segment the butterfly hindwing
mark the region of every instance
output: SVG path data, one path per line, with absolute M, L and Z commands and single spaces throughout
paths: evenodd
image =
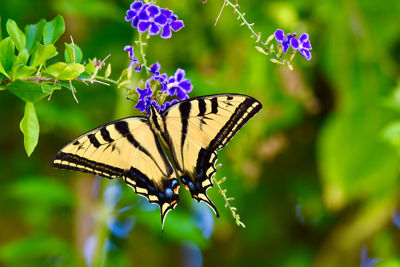
M 215 206 L 207 196 L 206 190 L 213 185 L 211 179 L 216 170 L 215 163 L 217 160 L 217 151 L 223 148 L 249 119 L 261 109 L 262 105 L 256 100 L 248 96 L 235 94 L 224 94 L 220 95 L 215 95 L 199 97 L 186 100 L 173 105 L 162 114 L 164 126 L 163 138 L 167 140 L 179 174 L 183 183 L 197 201 L 202 201 L 208 204 L 218 216 L 218 213 Z
M 179 184 L 172 166 L 165 154 L 162 148 L 157 136 L 151 128 L 148 118 L 144 117 L 131 117 L 112 122 L 100 127 L 80 136 L 68 144 L 58 152 L 53 162 L 53 166 L 58 168 L 76 170 L 91 173 L 108 178 L 113 178 L 122 177 L 128 185 L 132 187 L 136 193 L 146 197 L 151 203 L 155 203 L 160 206 L 163 224 L 167 212 L 176 207 L 179 200 L 178 194 Z

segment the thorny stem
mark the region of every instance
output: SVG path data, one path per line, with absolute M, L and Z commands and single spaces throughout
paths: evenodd
M 280 57 L 275 53 L 273 52 L 268 48 L 266 43 L 261 40 L 259 40 L 259 35 L 255 32 L 253 28 L 253 24 L 250 24 L 246 19 L 243 14 L 239 11 L 238 7 L 238 3 L 233 4 L 232 2 L 228 0 L 224 0 L 224 2 L 220 12 L 215 23 L 215 25 L 216 25 L 222 12 L 224 8 L 228 5 L 232 7 L 234 11 L 234 13 L 237 13 L 239 17 L 251 32 L 254 37 L 256 40 L 256 42 L 260 42 L 265 49 L 270 54 L 277 58 L 280 61 L 285 64 L 289 63 L 288 62 Z
M 237 225 L 242 227 L 245 228 L 245 224 L 240 220 L 240 217 L 238 213 L 236 213 L 236 208 L 231 206 L 229 202 L 231 200 L 233 200 L 233 198 L 227 198 L 226 194 L 226 190 L 227 189 L 223 190 L 220 185 L 226 178 L 225 177 L 223 178 L 219 181 L 214 177 L 212 177 L 212 179 L 214 183 L 217 187 L 220 193 L 223 197 L 225 201 L 225 207 L 229 208 L 230 212 L 231 210 L 232 215 L 235 220 Z

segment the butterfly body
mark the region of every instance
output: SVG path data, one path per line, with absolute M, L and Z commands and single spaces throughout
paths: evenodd
M 179 187 L 178 176 L 195 200 L 204 202 L 210 206 L 218 217 L 219 215 L 215 206 L 206 194 L 206 190 L 212 186 L 211 179 L 215 172 L 215 163 L 217 159 L 217 151 L 223 148 L 243 125 L 255 114 L 261 109 L 262 105 L 256 100 L 248 96 L 236 94 L 224 94 L 192 98 L 175 104 L 160 114 L 155 107 L 150 107 L 150 117 L 131 117 L 111 122 L 82 135 L 68 144 L 58 152 L 53 163 L 54 167 L 88 172 L 108 178 L 115 178 L 120 177 L 139 194 L 146 197 L 151 203 L 155 203 L 160 206 L 162 223 L 163 224 L 167 213 L 176 207 L 179 201 L 178 191 Z M 175 164 L 175 170 L 162 147 L 161 142 L 167 144 Z

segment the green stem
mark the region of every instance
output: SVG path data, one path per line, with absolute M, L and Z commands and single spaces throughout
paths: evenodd
M 92 266 L 95 267 L 99 267 L 103 266 L 106 261 L 107 253 L 105 250 L 106 242 L 106 240 L 109 234 L 109 231 L 107 227 L 106 220 L 108 215 L 102 202 L 99 203 L 98 211 L 96 212 L 97 216 L 96 221 L 96 225 L 94 230 L 95 242 L 95 247 L 92 260 Z M 104 184 L 103 182 L 102 180 L 102 184 Z
M 231 210 L 232 215 L 235 220 L 237 225 L 242 227 L 245 228 L 245 224 L 240 220 L 240 216 L 239 215 L 236 211 L 236 208 L 231 206 L 229 202 L 231 200 L 233 200 L 233 198 L 227 198 L 226 193 L 226 189 L 224 190 L 221 188 L 220 183 L 222 183 L 226 178 L 221 179 L 221 181 L 219 181 L 214 177 L 212 177 L 212 180 L 217 187 L 220 193 L 223 197 L 225 201 L 225 207 L 229 208 L 230 212 Z
M 144 50 L 144 46 L 147 44 L 142 41 L 142 35 L 143 34 L 139 33 L 139 37 L 138 40 L 140 51 L 142 58 L 142 64 L 145 69 L 147 74 L 149 73 L 148 69 L 147 62 Z
M 283 59 L 273 52 L 268 48 L 266 43 L 261 40 L 258 40 L 259 37 L 257 33 L 254 31 L 253 26 L 252 24 L 248 23 L 248 22 L 242 13 L 238 10 L 237 5 L 238 4 L 234 4 L 228 0 L 224 0 L 224 3 L 222 9 L 227 5 L 231 6 L 234 10 L 235 14 L 236 12 L 240 18 L 247 27 L 251 32 L 254 37 L 258 41 L 262 44 L 268 53 L 272 55 L 277 58 L 281 62 L 286 64 L 287 62 L 287 61 Z

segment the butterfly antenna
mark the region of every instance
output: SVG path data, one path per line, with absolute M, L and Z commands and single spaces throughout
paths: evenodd
M 128 97 L 127 98 L 126 96 L 127 100 L 129 100 L 135 103 L 136 104 L 139 102 Z

